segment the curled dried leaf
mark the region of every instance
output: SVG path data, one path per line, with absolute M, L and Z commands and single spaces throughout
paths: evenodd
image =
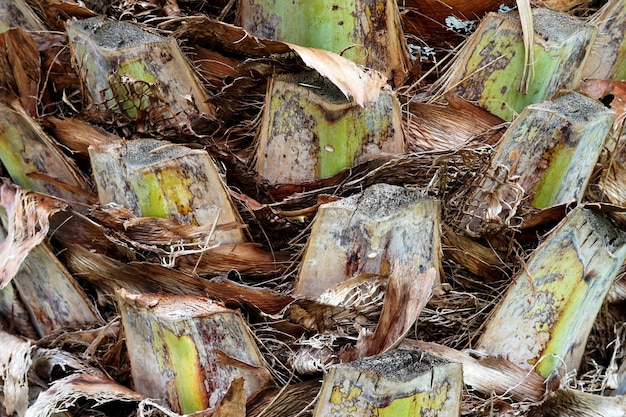
M 4 183 L 0 188 L 0 204 L 5 208 L 7 217 L 7 238 L 0 243 L 0 290 L 8 284 L 18 271 L 23 261 L 31 250 L 44 240 L 49 229 L 49 217 L 66 208 L 67 204 L 59 200 L 17 187 L 13 187 Z

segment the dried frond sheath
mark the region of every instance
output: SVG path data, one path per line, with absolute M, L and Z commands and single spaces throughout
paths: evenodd
M 44 31 L 45 27 L 43 23 L 30 7 L 26 1 L 22 0 L 0 0 L 0 33 L 6 32 L 9 29 L 19 27 L 25 30 L 32 31 Z
M 43 242 L 50 227 L 49 217 L 68 207 L 64 202 L 32 192 L 27 192 L 19 187 L 15 188 L 3 183 L 0 187 L 0 203 L 6 212 L 0 220 L 4 222 L 3 228 L 6 232 L 5 237 L 0 243 L 0 289 L 7 285 L 18 271 L 23 261 L 31 250 Z
M 569 417 L 573 415 L 580 417 L 622 417 L 626 415 L 626 396 L 608 397 L 572 389 L 561 389 L 550 394 L 537 408 L 541 415 L 545 417 Z
M 501 278 L 503 274 L 502 272 L 507 266 L 503 260 L 498 255 L 493 248 L 486 247 L 467 236 L 463 234 L 455 233 L 453 229 L 443 223 L 442 228 L 442 239 L 444 255 L 448 258 L 464 266 L 467 270 L 476 275 L 486 279 L 487 282 L 496 280 Z
M 404 152 L 400 103 L 393 93 L 383 90 L 375 102 L 359 106 L 347 99 L 332 83 L 312 71 L 304 74 L 280 76 L 274 78 L 269 82 L 258 140 L 256 159 L 256 169 L 260 178 L 273 184 L 298 184 L 328 177 L 382 153 L 398 154 Z
M 253 305 L 263 312 L 269 314 L 277 314 L 294 301 L 293 297 L 268 289 L 239 284 L 222 277 L 218 279 L 210 280 L 158 264 L 143 262 L 136 262 L 128 264 L 91 251 L 85 248 L 82 244 L 69 244 L 64 252 L 66 264 L 71 271 L 105 292 L 111 293 L 117 288 L 124 288 L 134 292 L 156 292 L 160 291 L 173 294 L 191 294 L 205 296 L 221 300 L 226 303 L 240 303 L 244 302 L 249 305 Z
M 503 227 L 508 226 L 506 217 L 515 214 L 511 207 L 515 207 L 523 193 L 533 207 L 542 208 L 581 200 L 616 114 L 598 102 L 576 92 L 567 92 L 551 100 L 527 106 L 502 136 L 491 162 L 490 171 L 506 171 L 509 178 L 519 187 L 517 195 L 512 195 L 503 188 L 501 192 L 494 192 L 499 185 L 495 176 L 482 178 L 480 186 L 475 188 L 474 195 L 469 199 L 471 208 L 466 211 L 470 214 L 463 220 L 463 227 L 478 235 L 488 230 L 490 224 L 501 222 Z
M 30 250 L 13 279 L 14 284 L 20 299 L 27 311 L 39 337 L 45 336 L 56 330 L 62 329 L 66 327 L 78 327 L 83 325 L 100 323 L 101 319 L 92 303 L 82 289 L 46 243 L 43 242 Z M 7 223 L 6 212 L 0 207 L 0 242 L 4 240 L 7 235 L 4 227 Z
M 0 316 L 5 319 L 12 327 L 15 333 L 27 338 L 35 340 L 40 337 L 31 321 L 29 313 L 22 302 L 19 298 L 17 291 L 13 282 L 11 282 L 0 291 Z
M 314 0 L 281 1 L 269 0 L 245 0 L 238 3 L 238 20 L 240 25 L 249 32 L 258 37 L 283 41 L 298 45 L 327 50 L 341 55 L 362 66 L 379 70 L 398 87 L 407 75 L 410 59 L 397 4 L 395 0 L 357 0 L 346 3 Z
M 626 239 L 623 233 L 613 227 L 601 213 L 578 206 L 559 224 L 533 253 L 523 269 L 518 274 L 487 325 L 479 345 L 491 355 L 505 357 L 524 369 L 534 369 L 545 378 L 563 368 L 568 372 L 579 368 L 588 337 L 596 317 L 613 281 L 626 257 Z
M 618 302 L 626 301 L 626 278 L 623 276 L 615 282 L 612 288 L 610 293 L 610 297 L 609 301 L 617 303 Z
M 24 416 L 29 404 L 29 392 L 28 377 L 30 369 L 33 363 L 31 353 L 34 348 L 29 341 L 21 339 L 4 331 L 0 331 L 0 361 L 0 386 L 2 386 L 2 395 L 4 410 L 8 416 L 15 414 L 20 417 Z
M 610 0 L 600 10 L 593 15 L 591 22 L 598 26 L 598 34 L 593 44 L 591 52 L 585 64 L 583 71 L 583 80 L 587 78 L 621 80 L 626 79 L 626 0 Z
M 164 399 L 172 410 L 180 414 L 187 414 L 215 406 L 224 395 L 235 378 L 243 377 L 247 399 L 271 383 L 271 377 L 249 329 L 240 314 L 204 297 L 147 294 L 133 295 L 123 289 L 116 293 L 131 364 L 131 371 L 135 389 L 140 393 L 152 398 Z
M 14 28 L 6 31 L 0 37 L 0 86 L 15 95 L 28 114 L 35 117 L 37 113 L 39 90 L 41 83 L 41 59 L 38 47 L 32 35 L 22 28 Z
M 120 407 L 124 405 L 135 404 L 146 398 L 97 371 L 91 369 L 91 373 L 75 373 L 57 380 L 46 390 L 40 394 L 29 408 L 24 417 L 50 417 L 64 415 L 72 415 L 69 410 L 79 409 L 83 412 L 89 414 L 98 414 L 102 412 L 97 407 L 104 405 Z M 91 405 L 86 407 L 85 403 Z
M 603 174 L 601 179 L 598 184 L 603 196 L 611 203 L 621 207 L 626 207 L 626 129 L 625 131 L 622 121 L 611 136 L 607 139 L 606 144 L 607 153 L 601 157 L 601 162 L 603 169 Z M 619 224 L 623 224 L 626 220 L 625 214 L 621 212 L 616 212 L 611 214 Z
M 325 291 L 350 278 L 364 274 L 388 275 L 396 262 L 407 268 L 412 268 L 413 274 L 420 274 L 433 267 L 437 273 L 433 290 L 438 291 L 440 286 L 441 250 L 439 221 L 440 217 L 439 202 L 435 199 L 423 197 L 419 192 L 385 184 L 376 184 L 367 189 L 363 193 L 320 206 L 305 251 L 294 291 L 307 297 L 316 298 Z
M 193 71 L 173 39 L 163 38 L 132 24 L 95 17 L 89 19 L 69 21 L 66 26 L 74 65 L 95 108 L 132 120 L 136 120 L 170 126 L 186 126 L 195 117 L 202 115 L 212 117 L 215 111 L 207 102 L 207 95 L 199 83 Z
M 279 388 L 274 388 L 266 390 L 262 395 L 254 399 L 247 409 L 246 417 L 279 417 L 305 415 L 304 412 L 309 409 L 314 402 L 322 382 L 316 379 L 289 385 Z
M 463 377 L 464 383 L 479 392 L 488 396 L 497 395 L 509 396 L 517 401 L 527 401 L 538 402 L 543 398 L 545 390 L 545 379 L 533 371 L 523 369 L 504 358 L 497 358 L 489 356 L 477 359 L 468 352 L 458 350 L 435 343 L 409 339 L 405 339 L 400 346 L 407 349 L 419 349 L 450 361 L 462 363 L 463 369 Z
M 409 267 L 396 261 L 391 272 L 385 294 L 385 298 L 379 321 L 374 332 L 365 331 L 360 332 L 354 351 L 342 356 L 342 359 L 346 357 L 364 358 L 370 356 L 383 353 L 396 348 L 402 341 L 413 327 L 423 309 L 431 297 L 433 285 L 437 274 L 433 267 L 419 275 L 415 274 L 416 267 Z
M 88 156 L 88 147 L 91 145 L 101 145 L 110 143 L 121 140 L 121 138 L 98 127 L 76 118 L 66 118 L 60 119 L 53 116 L 45 117 L 46 127 L 51 129 L 56 139 L 65 146 L 86 159 Z
M 533 17 L 535 32 L 533 38 L 533 49 L 534 61 L 531 66 L 534 74 L 525 94 L 517 90 L 524 70 L 524 47 L 519 17 L 516 12 L 490 14 L 485 18 L 459 54 L 458 60 L 451 71 L 448 85 L 460 96 L 470 101 L 474 101 L 497 116 L 510 121 L 528 105 L 546 100 L 560 90 L 575 88 L 581 79 L 582 67 L 589 52 L 597 30 L 593 25 L 584 23 L 568 15 L 547 9 L 533 9 Z
M 480 107 L 457 96 L 452 96 L 447 99 L 446 105 L 423 103 L 412 101 L 408 103 L 408 110 L 404 127 L 407 152 L 450 151 L 461 148 L 476 147 L 495 144 L 501 136 L 503 120 Z
M 83 175 L 73 161 L 64 154 L 56 143 L 46 134 L 38 123 L 29 116 L 16 101 L 11 105 L 0 103 L 0 160 L 8 172 L 13 182 L 22 187 L 54 196 L 72 202 L 88 202 L 89 196 L 86 191 L 88 187 Z
M 121 205 L 130 210 L 138 217 L 157 217 L 174 219 L 182 223 L 205 226 L 217 225 L 241 224 L 240 218 L 213 161 L 206 151 L 193 149 L 167 142 L 149 139 L 139 139 L 131 141 L 120 142 L 88 147 L 100 202 L 103 206 L 111 202 Z M 238 243 L 244 240 L 243 234 L 240 228 L 235 226 L 232 230 L 216 230 L 213 242 L 228 243 Z
M 441 417 L 456 417 L 460 415 L 461 396 L 463 385 L 461 364 L 441 359 L 423 351 L 399 349 L 372 357 L 331 367 L 326 375 L 313 413 L 313 417 L 340 416 L 362 417 L 369 416 L 403 417 L 432 414 Z

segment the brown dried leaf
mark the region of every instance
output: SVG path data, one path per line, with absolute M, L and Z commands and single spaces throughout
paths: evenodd
M 396 262 L 391 272 L 387 287 L 382 312 L 375 332 L 364 331 L 360 334 L 355 347 L 344 352 L 342 359 L 355 360 L 383 353 L 397 347 L 412 328 L 420 313 L 432 295 L 432 289 L 436 276 L 435 268 L 431 268 L 416 276 L 414 266 L 404 265 Z
M 25 417 L 47 417 L 66 411 L 72 407 L 77 406 L 79 401 L 84 399 L 91 400 L 92 408 L 105 404 L 124 402 L 139 403 L 145 397 L 135 392 L 98 373 L 94 375 L 77 373 L 55 381 L 49 389 L 40 394 L 28 410 Z
M 244 388 L 244 378 L 236 378 L 232 381 L 226 394 L 219 401 L 216 405 L 213 413 L 213 417 L 238 417 L 246 415 L 246 392 Z
M 83 157 L 88 158 L 88 147 L 91 145 L 96 146 L 108 144 L 122 139 L 117 136 L 112 134 L 99 127 L 97 127 L 86 122 L 75 118 L 67 118 L 61 119 L 51 116 L 45 119 L 46 125 L 51 128 L 55 137 L 59 142 L 75 152 L 77 152 Z
M 221 300 L 225 303 L 244 303 L 251 305 L 268 314 L 277 314 L 294 301 L 293 297 L 270 290 L 236 283 L 225 278 L 216 278 L 209 280 L 177 270 L 165 267 L 158 264 L 137 262 L 128 264 L 88 250 L 81 245 L 68 245 L 64 253 L 66 263 L 69 270 L 102 289 L 113 292 L 118 286 L 134 293 L 161 293 L 199 295 Z
M 0 345 L 2 349 L 0 353 L 0 381 L 2 381 L 3 391 L 4 407 L 7 415 L 11 416 L 15 412 L 18 417 L 23 417 L 27 410 L 29 398 L 28 373 L 32 365 L 32 360 L 31 353 L 34 347 L 29 342 L 4 332 L 0 332 Z
M 19 98 L 22 105 L 29 114 L 34 117 L 37 115 L 37 105 L 38 89 L 40 82 L 40 59 L 38 49 L 31 35 L 20 28 L 16 28 L 8 30 L 4 35 L 8 57 L 8 61 L 12 68 L 13 75 L 16 85 Z
M 66 203 L 38 193 L 30 192 L 18 187 L 15 188 L 7 184 L 3 184 L 0 188 L 0 204 L 5 208 L 8 222 L 6 227 L 7 233 L 6 239 L 0 243 L 0 290 L 8 284 L 18 271 L 23 261 L 31 250 L 43 241 L 49 229 L 49 217 L 67 207 Z
M 246 243 L 222 245 L 204 250 L 199 253 L 179 256 L 176 260 L 176 265 L 179 270 L 192 274 L 222 274 L 234 270 L 244 275 L 264 276 L 278 274 L 290 265 L 290 254 L 285 252 L 268 252 L 262 249 L 258 243 Z
M 376 100 L 380 91 L 386 84 L 387 80 L 380 72 L 371 70 L 367 72 L 349 60 L 331 52 L 314 48 L 310 48 L 274 40 L 261 39 L 247 32 L 243 28 L 203 17 L 195 17 L 193 18 L 185 18 L 185 23 L 178 32 L 178 34 L 194 38 L 199 45 L 218 45 L 228 51 L 245 54 L 256 57 L 268 57 L 272 54 L 284 54 L 292 51 L 297 53 L 307 66 L 314 69 L 334 83 L 348 98 L 352 97 L 359 106 Z
M 306 47 L 287 43 L 288 46 L 299 55 L 307 66 L 314 69 L 335 84 L 347 98 L 352 98 L 360 106 L 376 101 L 382 88 L 386 85 L 387 79 L 382 73 L 372 70 L 366 72 L 351 61 L 337 54 L 327 51 L 319 49 Z

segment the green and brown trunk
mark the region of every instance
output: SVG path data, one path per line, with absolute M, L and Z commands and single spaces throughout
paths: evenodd
M 496 232 L 498 228 L 509 226 L 523 197 L 532 207 L 541 208 L 581 201 L 605 141 L 615 118 L 615 113 L 598 102 L 576 92 L 567 92 L 551 100 L 527 106 L 505 132 L 498 144 L 487 175 L 480 180 L 469 198 L 463 225 L 465 230 L 478 235 Z
M 96 17 L 68 22 L 67 28 L 73 63 L 84 85 L 85 93 L 93 107 L 92 112 L 101 111 L 105 118 L 118 118 L 123 121 L 137 121 L 145 128 L 161 128 L 166 127 L 187 128 L 195 117 L 214 117 L 214 109 L 207 102 L 208 96 L 195 75 L 188 62 L 173 39 L 165 38 L 143 29 L 138 25 Z
M 384 74 L 394 85 L 399 86 L 406 76 L 411 63 L 402 27 L 401 17 L 395 0 L 357 0 L 345 3 L 320 0 L 299 0 L 295 1 L 277 0 L 243 0 L 238 3 L 238 21 L 241 26 L 253 35 L 263 38 L 283 41 L 302 46 L 327 50 L 341 55 L 360 65 L 378 70 Z
M 240 243 L 245 240 L 241 227 L 241 221 L 215 164 L 206 151 L 193 149 L 167 142 L 149 139 L 138 139 L 133 141 L 119 142 L 90 147 L 89 152 L 101 206 L 113 203 L 123 206 L 139 217 L 156 217 L 173 219 L 186 224 L 205 226 L 215 226 L 215 233 L 206 244 L 221 243 Z
M 72 205 L 79 211 L 83 211 L 84 207 L 80 203 L 91 203 L 93 198 L 89 192 L 86 179 L 73 160 L 64 154 L 56 143 L 33 118 L 28 115 L 18 102 L 8 104 L 0 103 L 0 160 L 14 183 L 22 187 L 63 199 L 71 203 L 79 203 Z

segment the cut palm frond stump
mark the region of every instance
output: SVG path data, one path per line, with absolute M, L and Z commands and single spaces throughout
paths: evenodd
M 553 376 L 553 373 L 561 371 L 560 375 L 579 369 L 587 340 L 595 319 L 612 284 L 626 257 L 626 238 L 624 233 L 614 228 L 601 213 L 578 206 L 555 228 L 541 245 L 536 248 L 524 267 L 518 274 L 487 325 L 478 345 L 491 355 L 505 357 L 522 368 L 535 370 L 544 377 Z
M 404 266 L 417 268 L 413 273 L 420 274 L 433 267 L 437 275 L 434 286 L 436 292 L 440 290 L 441 251 L 440 234 L 440 201 L 422 196 L 421 192 L 384 184 L 376 184 L 367 189 L 363 193 L 320 206 L 303 256 L 302 265 L 293 292 L 312 298 L 318 297 L 325 291 L 353 277 L 365 278 L 375 275 L 387 277 L 397 261 Z
M 283 41 L 302 46 L 327 50 L 341 55 L 360 65 L 380 71 L 396 86 L 400 85 L 404 79 L 411 64 L 396 0 L 357 0 L 345 3 L 320 0 L 277 1 L 273 0 L 243 0 L 238 3 L 238 24 L 257 37 Z
M 42 242 L 28 253 L 16 275 L 8 285 L 13 286 L 11 290 L 4 289 L 0 290 L 0 299 L 13 294 L 22 303 L 39 337 L 45 336 L 65 328 L 76 328 L 84 325 L 103 324 L 94 306 L 80 286 L 54 254 L 51 248 L 46 242 Z M 0 302 L 0 313 L 8 318 L 13 318 L 13 299 L 7 302 Z M 0 206 L 0 243 L 6 239 L 6 212 Z
M 215 233 L 211 242 L 230 243 L 239 243 L 244 241 L 240 218 L 213 161 L 206 151 L 192 149 L 184 146 L 151 139 L 139 139 L 131 141 L 124 141 L 89 147 L 89 153 L 97 187 L 100 204 L 104 206 L 110 203 L 116 203 L 131 211 L 135 216 L 169 218 L 187 224 L 205 226 L 215 225 Z
M 583 78 L 622 80 L 626 78 L 626 0 L 609 0 L 598 12 L 593 15 L 591 22 L 598 25 L 598 34 L 594 42 L 590 55 L 585 64 L 583 71 Z
M 66 156 L 52 138 L 46 134 L 39 124 L 27 114 L 17 101 L 10 104 L 0 103 L 0 160 L 14 183 L 22 187 L 54 196 L 70 202 L 86 203 L 91 202 L 91 197 L 87 191 L 87 181 L 72 159 Z M 78 211 L 82 211 L 80 205 L 73 205 Z
M 70 21 L 67 26 L 73 63 L 86 89 L 85 94 L 91 99 L 92 111 L 101 110 L 108 116 L 122 120 L 143 122 L 144 128 L 155 127 L 188 127 L 193 119 L 201 116 L 213 117 L 214 109 L 207 102 L 208 96 L 199 83 L 193 71 L 174 40 L 162 37 L 142 29 L 138 25 L 96 17 L 78 21 Z
M 356 105 L 353 100 L 347 99 L 339 89 L 329 81 L 315 72 L 308 72 L 301 74 L 280 76 L 270 80 L 258 140 L 256 159 L 256 170 L 260 178 L 272 184 L 298 184 L 328 177 L 383 153 L 396 154 L 404 152 L 404 144 L 400 103 L 393 92 L 382 90 L 376 101 L 360 106 Z
M 383 354 L 344 364 L 332 366 L 325 376 L 313 414 L 314 417 L 363 417 L 370 416 L 405 417 L 423 415 L 435 415 L 439 417 L 458 417 L 460 413 L 460 402 L 463 386 L 462 367 L 460 363 L 451 362 L 418 350 L 397 349 Z
M 545 208 L 556 205 L 581 201 L 606 138 L 610 131 L 616 114 L 597 101 L 575 92 L 568 92 L 548 101 L 527 106 L 505 132 L 498 144 L 487 175 L 481 179 L 469 201 L 472 206 L 463 222 L 464 228 L 472 233 L 479 234 L 493 232 L 499 225 L 507 225 L 524 195 L 530 205 L 537 208 Z
M 583 66 L 590 51 L 597 30 L 593 25 L 584 23 L 566 14 L 547 9 L 533 9 L 533 19 L 535 32 L 532 38 L 534 61 L 525 69 L 523 35 L 519 16 L 516 12 L 488 14 L 460 52 L 447 81 L 450 88 L 466 100 L 473 101 L 503 119 L 510 121 L 528 105 L 546 100 L 561 90 L 575 88 L 581 79 Z M 525 70 L 530 71 L 531 78 L 527 89 L 519 84 Z
M 134 295 L 120 289 L 117 293 L 118 307 L 121 315 L 131 366 L 132 378 L 136 392 L 166 403 L 174 411 L 180 414 L 186 414 L 214 407 L 225 394 L 234 379 L 243 377 L 246 399 L 251 397 L 272 383 L 272 378 L 256 345 L 251 332 L 242 316 L 236 311 L 203 297 L 147 294 Z
M 50 228 L 49 217 L 67 208 L 67 204 L 57 199 L 17 187 L 13 187 L 5 183 L 0 186 L 0 263 L 0 313 L 23 335 L 35 339 L 63 329 L 101 323 L 101 319 L 94 305 L 47 244 L 46 236 Z

